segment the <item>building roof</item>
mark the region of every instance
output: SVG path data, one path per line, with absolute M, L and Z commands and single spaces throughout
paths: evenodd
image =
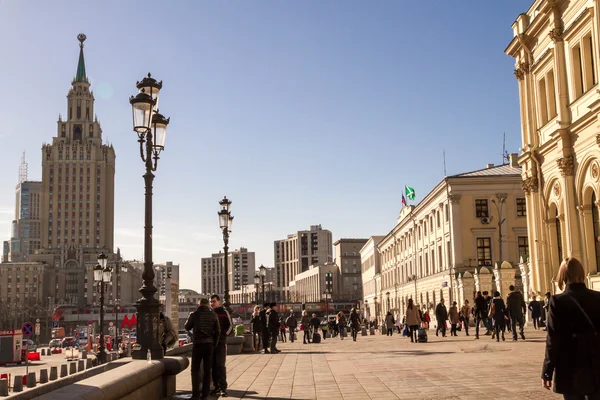
M 197 292 L 191 289 L 179 289 L 179 294 L 182 295 L 200 295 Z
M 496 176 L 521 176 L 521 168 L 512 166 L 509 163 L 504 165 L 496 166 L 473 171 L 450 176 L 449 178 L 475 177 Z

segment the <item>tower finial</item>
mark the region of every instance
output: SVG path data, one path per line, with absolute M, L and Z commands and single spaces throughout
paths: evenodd
M 81 33 L 76 37 L 80 43 L 80 51 L 78 64 L 76 76 L 74 82 L 88 82 L 86 74 L 84 58 L 83 50 L 84 42 L 87 38 L 85 34 Z
M 77 38 L 80 42 L 80 47 L 82 48 L 84 47 L 83 43 L 86 39 L 87 38 L 85 34 L 81 33 L 79 34 L 78 34 Z

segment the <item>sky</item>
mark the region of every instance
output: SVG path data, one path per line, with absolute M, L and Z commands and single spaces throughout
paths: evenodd
M 129 96 L 136 93 L 135 83 L 149 72 L 163 83 L 159 111 L 171 119 L 154 184 L 154 263 L 170 261 L 180 264 L 180 287 L 200 290 L 200 259 L 219 251 L 223 245 L 217 217 L 218 201 L 225 195 L 231 199 L 234 218 L 230 242 L 232 250 L 243 246 L 256 253 L 256 265 L 273 266 L 273 241 L 318 223 L 333 232 L 334 240 L 387 234 L 397 222 L 404 184 L 415 188 L 417 203 L 444 177 L 443 150 L 448 175 L 479 169 L 490 163 L 501 164 L 504 132 L 508 152 L 518 152 L 521 145 L 517 82 L 513 74 L 514 60 L 503 53 L 512 38 L 511 23 L 531 2 L 464 0 L 456 2 L 395 0 L 215 1 L 105 1 L 101 2 L 0 0 L 0 240 L 9 240 L 21 154 L 26 151 L 30 180 L 41 180 L 41 147 L 56 135 L 58 114 L 66 115 L 66 96 L 76 71 L 79 49 L 76 34 L 86 33 L 85 60 L 105 141 L 114 145 L 117 158 L 115 181 L 115 244 L 126 259 L 143 259 L 143 166 L 132 124 Z

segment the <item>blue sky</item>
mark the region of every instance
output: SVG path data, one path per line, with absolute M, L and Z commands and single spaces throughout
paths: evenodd
M 77 33 L 87 34 L 85 51 L 86 66 L 96 98 L 95 110 L 102 125 L 104 138 L 114 145 L 117 154 L 115 240 L 126 258 L 143 258 L 143 167 L 132 128 L 128 97 L 135 93 L 135 82 L 149 72 L 164 82 L 160 107 L 163 114 L 172 118 L 154 186 L 154 262 L 170 260 L 181 264 L 182 287 L 200 289 L 200 260 L 223 247 L 217 220 L 218 201 L 225 195 L 233 200 L 234 221 L 231 248 L 246 247 L 256 252 L 257 264 L 273 265 L 273 241 L 317 223 L 332 231 L 335 239 L 385 234 L 393 227 L 401 206 L 400 198 L 404 183 L 414 187 L 419 201 L 443 178 L 442 152 L 445 148 L 448 174 L 483 168 L 486 163 L 500 163 L 503 131 L 510 153 L 521 147 L 517 81 L 513 75 L 513 60 L 502 52 L 512 38 L 511 23 L 531 5 L 522 1 L 351 1 L 107 1 L 103 2 L 0 0 L 0 224 L 0 240 L 9 240 L 20 154 L 26 150 L 30 180 L 41 178 L 41 145 L 55 136 L 58 113 L 66 114 L 66 96 L 77 67 L 78 50 Z

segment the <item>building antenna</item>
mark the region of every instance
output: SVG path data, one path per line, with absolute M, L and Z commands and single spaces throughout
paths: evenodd
M 28 165 L 26 161 L 25 160 L 25 151 L 24 151 L 21 158 L 21 163 L 19 167 L 19 183 L 22 183 L 28 180 Z
M 503 140 L 502 159 L 502 165 L 508 164 L 510 160 L 510 158 L 508 153 L 506 149 L 506 135 L 504 131 L 503 136 Z
M 446 165 L 445 150 L 443 150 L 443 163 L 444 173 L 444 177 L 446 177 L 447 176 Z

